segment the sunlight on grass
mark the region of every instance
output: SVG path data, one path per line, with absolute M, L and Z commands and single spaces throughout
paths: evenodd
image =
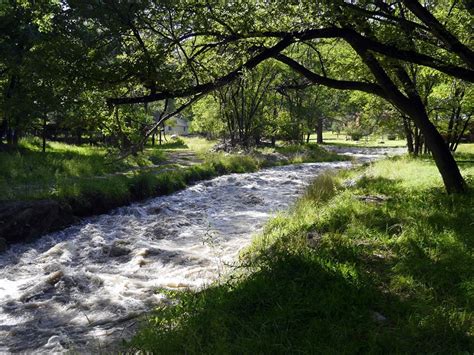
M 157 150 L 147 150 L 142 154 L 135 156 L 130 156 L 122 160 L 117 159 L 104 148 L 87 146 L 77 146 L 54 142 L 49 142 L 45 154 L 41 150 L 40 140 L 28 139 L 20 142 L 19 150 L 15 152 L 0 152 L 0 193 L 3 199 L 26 198 L 40 198 L 49 196 L 52 190 L 66 190 L 67 186 L 60 187 L 62 184 L 67 185 L 75 182 L 67 179 L 81 179 L 88 178 L 121 172 L 140 167 L 151 166 L 163 160 L 163 153 Z
M 469 154 L 474 155 L 474 143 L 463 143 L 465 144 L 460 144 L 457 149 L 456 154 L 460 153 L 463 154 Z
M 212 147 L 218 142 L 214 140 L 208 140 L 202 137 L 181 137 L 189 148 L 191 150 L 195 152 L 198 156 L 202 158 L 205 154 L 209 152 Z
M 361 138 L 359 141 L 350 140 L 348 136 L 344 132 L 338 133 L 331 131 L 324 131 L 323 134 L 323 138 L 324 144 L 338 145 L 343 146 L 350 146 L 373 147 L 405 147 L 407 143 L 405 139 L 399 139 L 389 140 L 387 135 L 370 135 L 370 136 Z M 312 133 L 310 140 L 316 142 L 316 135 Z
M 367 170 L 365 174 L 369 180 L 381 177 L 389 181 L 393 181 L 393 184 L 400 184 L 403 188 L 411 190 L 416 189 L 426 189 L 436 187 L 442 188 L 443 184 L 442 179 L 436 167 L 431 160 L 420 158 L 417 159 L 406 156 L 398 158 L 382 161 L 372 165 Z

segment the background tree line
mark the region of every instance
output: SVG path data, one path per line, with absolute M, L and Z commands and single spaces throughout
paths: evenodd
M 449 192 L 463 191 L 465 184 L 451 153 L 471 128 L 474 55 L 472 49 L 472 7 L 461 1 L 347 1 L 292 2 L 148 1 L 44 1 L 10 0 L 0 4 L 0 85 L 2 89 L 0 135 L 2 143 L 14 146 L 22 135 L 33 134 L 45 137 L 52 131 L 75 137 L 79 143 L 85 134 L 122 149 L 138 150 L 166 119 L 191 109 L 196 127 L 209 133 L 225 135 L 233 144 L 250 145 L 277 138 L 300 143 L 312 132 L 339 121 L 355 138 L 384 127 L 395 133 L 402 132 L 407 138 L 409 150 L 415 154 L 426 151 L 432 154 Z M 175 104 L 170 110 L 169 99 Z

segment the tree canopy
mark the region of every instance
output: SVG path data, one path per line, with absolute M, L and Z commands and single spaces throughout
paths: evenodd
M 220 102 L 219 114 L 232 137 L 232 126 L 240 136 L 250 135 L 257 141 L 264 136 L 284 135 L 296 128 L 294 135 L 301 136 L 311 126 L 323 127 L 322 116 L 332 116 L 338 110 L 337 95 L 331 89 L 367 94 L 366 103 L 376 97 L 378 110 L 374 115 L 393 120 L 406 135 L 409 143 L 416 138 L 431 152 L 449 192 L 464 191 L 465 184 L 449 149 L 455 149 L 460 133 L 467 129 L 472 112 L 472 83 L 474 79 L 474 52 L 472 48 L 472 8 L 467 1 L 432 0 L 428 1 L 338 0 L 276 2 L 252 1 L 183 0 L 103 1 L 11 0 L 0 4 L 0 84 L 2 88 L 0 138 L 11 144 L 24 132 L 55 126 L 75 132 L 99 131 L 123 148 L 138 142 L 138 146 L 165 120 L 184 110 L 208 94 Z M 174 111 L 167 109 L 169 99 L 176 103 Z M 277 122 L 278 130 L 269 130 Z M 337 104 L 324 105 L 329 100 Z

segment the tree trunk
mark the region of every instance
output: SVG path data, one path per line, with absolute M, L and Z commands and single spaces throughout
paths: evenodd
M 362 83 L 358 83 L 355 89 L 352 82 L 350 90 L 359 90 L 378 95 L 391 103 L 395 106 L 404 114 L 411 118 L 415 124 L 420 130 L 424 137 L 427 145 L 432 154 L 437 167 L 442 177 L 447 193 L 464 192 L 466 189 L 466 185 L 457 165 L 446 143 L 436 128 L 430 121 L 426 112 L 425 107 L 417 91 L 416 86 L 402 66 L 396 67 L 396 74 L 405 90 L 405 93 L 402 93 L 374 55 L 368 51 L 365 47 L 356 41 L 351 41 L 351 45 L 361 58 L 373 74 L 378 84 L 374 86 L 367 87 Z M 280 55 L 276 58 L 285 63 L 302 74 L 315 83 L 341 89 L 342 87 L 315 74 L 290 59 Z
M 18 130 L 19 129 L 15 129 L 13 132 L 12 141 L 12 146 L 16 148 L 17 146 L 18 148 L 19 137 L 20 139 L 20 134 Z
M 410 154 L 414 154 L 414 149 L 413 134 L 410 123 L 408 117 L 404 116 L 402 117 L 403 121 L 403 125 L 407 142 L 408 153 Z
M 468 126 L 470 119 L 470 117 L 468 117 L 463 126 L 463 127 L 459 133 L 455 142 L 452 143 L 454 144 L 450 146 L 450 150 L 453 152 L 455 152 Z
M 413 107 L 410 107 L 410 116 L 422 133 L 426 147 L 431 151 L 433 158 L 441 175 L 446 189 L 448 193 L 457 193 L 464 192 L 466 188 L 466 185 L 455 160 L 452 155 L 447 144 L 432 122 L 429 119 L 424 109 L 420 108 L 413 109 Z
M 453 131 L 455 118 L 455 111 L 454 107 L 451 111 L 451 113 L 448 125 L 446 141 L 448 145 L 452 145 L 451 144 L 453 140 Z
M 7 127 L 6 132 L 6 139 L 8 147 L 13 145 L 13 132 L 11 128 L 12 127 Z
M 318 118 L 317 129 L 316 131 L 317 135 L 317 144 L 323 144 L 323 118 L 319 117 L 321 118 Z
M 46 118 L 43 118 L 42 136 L 42 152 L 45 153 L 46 149 L 46 122 L 47 124 Z
M 4 117 L 1 125 L 0 126 L 0 145 L 3 145 L 3 137 L 6 136 L 8 126 L 7 119 L 8 118 Z

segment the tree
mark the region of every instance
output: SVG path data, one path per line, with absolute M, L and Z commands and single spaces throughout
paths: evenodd
M 260 143 L 265 125 L 263 111 L 263 105 L 267 98 L 270 87 L 274 82 L 277 73 L 270 63 L 264 63 L 269 65 L 263 65 L 251 73 L 245 74 L 240 77 L 230 84 L 218 90 L 216 95 L 219 100 L 221 117 L 224 118 L 225 122 L 232 146 L 238 144 L 246 147 Z
M 110 104 L 118 104 L 157 100 L 172 96 L 186 96 L 210 91 L 221 87 L 236 79 L 243 69 L 252 69 L 270 56 L 284 63 L 313 83 L 343 90 L 358 90 L 379 96 L 392 104 L 415 124 L 422 133 L 442 176 L 448 192 L 459 192 L 465 189 L 464 181 L 454 160 L 437 129 L 430 120 L 415 83 L 403 64 L 410 63 L 430 67 L 446 74 L 473 82 L 474 76 L 472 69 L 472 51 L 458 39 L 454 46 L 448 44 L 455 36 L 439 21 L 425 15 L 432 9 L 409 6 L 405 2 L 390 4 L 383 2 L 359 2 L 355 4 L 341 1 L 329 2 L 324 1 L 316 4 L 286 4 L 282 5 L 236 4 L 242 12 L 249 16 L 244 25 L 229 14 L 233 6 L 224 8 L 213 3 L 205 32 L 207 37 L 214 33 L 215 43 L 207 42 L 209 49 L 220 43 L 224 46 L 232 41 L 249 44 L 248 50 L 255 47 L 255 41 L 260 41 L 258 51 L 252 50 L 254 54 L 235 69 L 211 81 L 171 91 L 164 91 L 139 97 L 110 99 Z M 354 63 L 363 64 L 366 69 L 363 79 L 360 75 L 352 80 L 343 80 L 310 70 L 283 52 L 290 47 L 311 43 L 315 46 L 323 38 L 344 40 L 355 54 Z M 278 23 L 263 13 L 284 13 L 290 14 Z M 436 5 L 448 11 L 446 2 L 438 1 Z M 325 63 L 319 57 L 315 62 Z M 276 43 L 269 38 L 278 39 Z M 371 80 L 367 81 L 367 74 Z

